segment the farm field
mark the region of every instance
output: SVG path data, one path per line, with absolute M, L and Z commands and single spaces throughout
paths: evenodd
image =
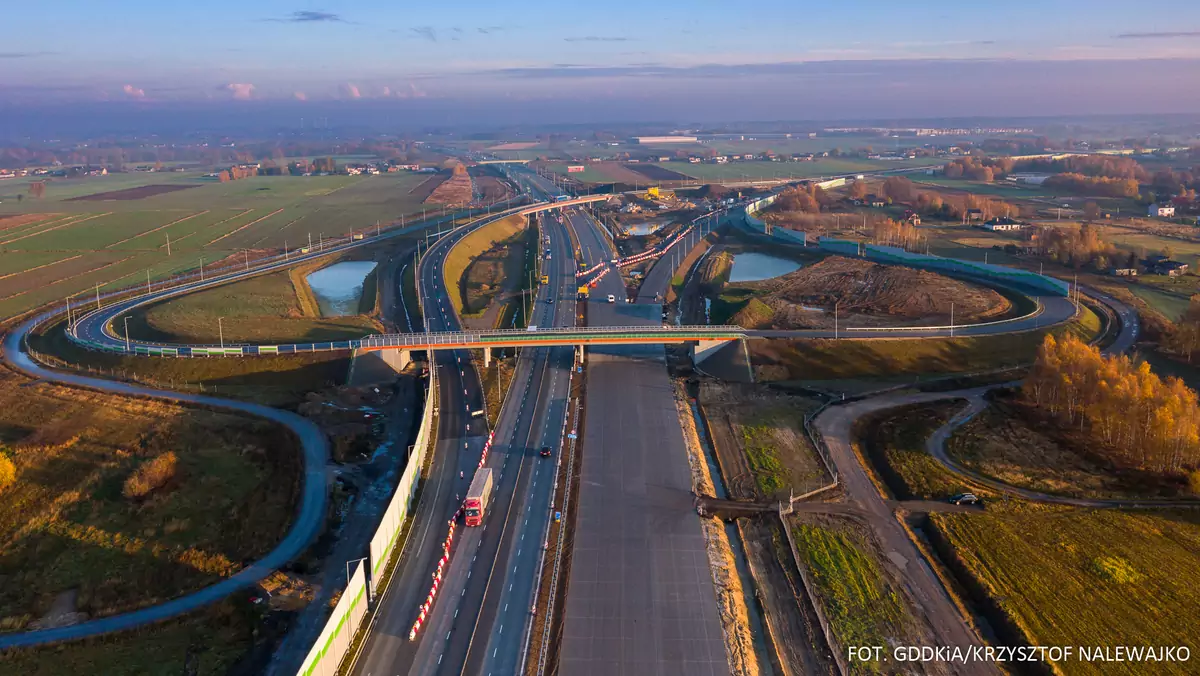
M 112 175 L 50 182 L 43 199 L 26 198 L 21 204 L 6 199 L 0 206 L 0 319 L 76 294 L 104 290 L 144 281 L 147 270 L 154 282 L 175 273 L 207 266 L 247 250 L 298 248 L 323 237 L 341 236 L 430 211 L 413 192 L 429 175 L 403 173 L 372 176 L 255 177 L 224 183 L 200 179 L 196 173 L 153 173 Z M 141 198 L 98 201 L 73 199 L 85 195 L 172 183 L 198 187 Z M 0 190 L 11 190 L 11 182 L 3 183 Z
M 864 172 L 882 171 L 940 164 L 938 159 L 920 159 L 888 162 L 864 160 L 846 160 L 829 158 L 810 162 L 783 162 L 755 161 L 721 164 L 661 163 L 665 167 L 701 180 L 739 180 L 805 178 Z
M 1193 570 L 1200 562 L 1200 523 L 1194 510 L 1150 512 L 1056 508 L 1019 504 L 997 507 L 975 514 L 931 514 L 937 548 L 976 596 L 986 597 L 999 616 L 1031 645 L 1111 646 L 1118 645 L 1195 645 L 1194 609 L 1200 604 L 1200 592 L 1189 576 L 1179 572 Z M 1101 674 L 1176 674 L 1195 673 L 1188 663 L 1161 662 L 1148 671 L 1136 663 L 1093 662 L 1073 660 L 1058 665 L 1066 676 Z
M 0 371 L 0 441 L 16 466 L 17 480 L 0 494 L 0 631 L 20 630 L 47 614 L 55 603 L 96 618 L 152 604 L 224 578 L 276 545 L 293 518 L 301 468 L 299 450 L 286 431 L 271 424 L 234 415 L 40 384 L 5 369 Z
M 585 168 L 584 172 L 568 173 L 567 166 L 579 166 L 572 163 L 549 163 L 545 166 L 554 173 L 566 176 L 584 183 L 605 183 L 612 182 L 614 179 L 602 171 L 599 167 L 604 166 L 599 164 L 584 164 Z

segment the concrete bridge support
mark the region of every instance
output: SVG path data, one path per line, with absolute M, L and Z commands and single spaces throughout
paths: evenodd
M 585 360 L 585 346 L 582 344 L 580 344 L 575 347 L 575 359 L 576 363 L 582 365 Z
M 377 351 L 386 364 L 392 367 L 392 369 L 398 373 L 402 372 L 411 362 L 410 350 L 401 349 L 386 349 Z
M 692 350 L 693 363 L 700 364 L 715 354 L 722 348 L 727 345 L 730 341 L 716 340 L 699 340 Z

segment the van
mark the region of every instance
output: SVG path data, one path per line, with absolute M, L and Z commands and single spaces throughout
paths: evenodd
M 615 295 L 609 294 L 607 298 L 607 302 L 610 303 L 615 303 L 616 301 Z

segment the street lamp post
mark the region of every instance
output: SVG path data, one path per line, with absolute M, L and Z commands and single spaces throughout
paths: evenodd
M 124 328 L 126 347 L 126 352 L 130 352 L 130 341 L 128 327 L 128 321 L 129 317 L 127 314 L 124 318 Z
M 835 340 L 838 339 L 838 315 L 839 311 L 840 299 L 835 302 L 834 312 L 835 316 Z
M 218 317 L 219 340 L 221 349 L 224 349 L 223 332 L 223 317 Z

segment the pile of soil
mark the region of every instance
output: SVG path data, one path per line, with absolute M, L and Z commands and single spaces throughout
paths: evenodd
M 1013 310 L 1010 301 L 994 290 L 927 271 L 836 256 L 832 256 L 778 278 L 737 285 L 754 292 L 754 299 L 733 318 L 734 322 L 746 327 L 783 329 L 804 328 L 832 328 L 834 323 L 834 304 L 838 304 L 839 323 L 844 327 L 853 326 L 940 324 L 949 323 L 952 303 L 955 323 L 972 323 L 1000 319 Z

